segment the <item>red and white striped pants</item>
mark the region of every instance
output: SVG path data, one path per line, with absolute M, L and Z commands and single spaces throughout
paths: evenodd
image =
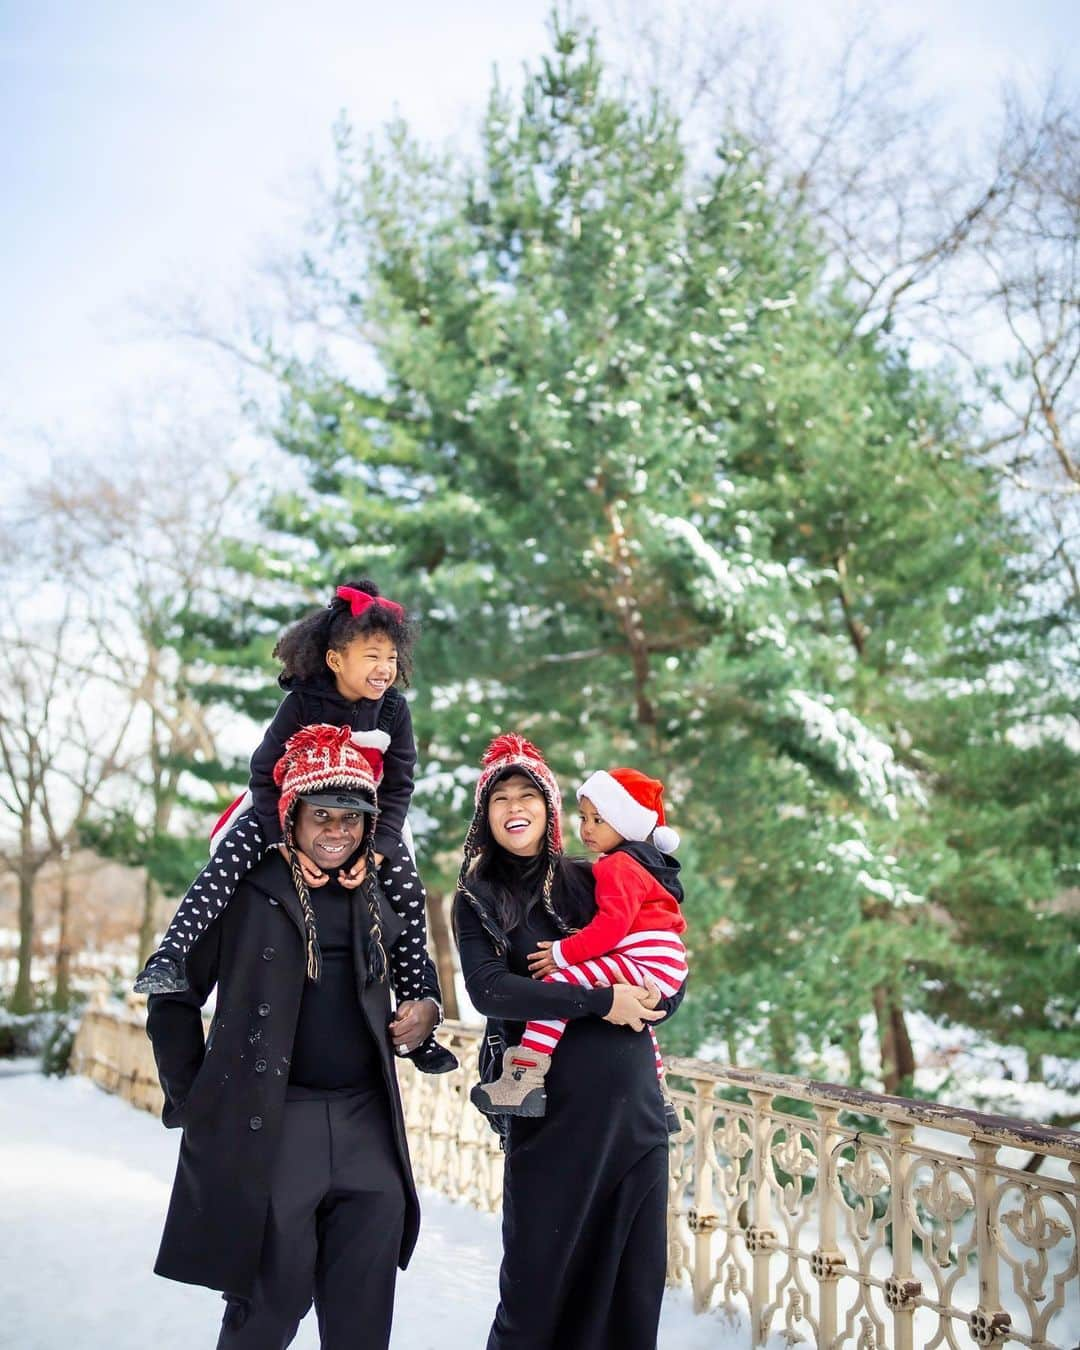
M 567 965 L 546 976 L 544 980 L 574 983 L 586 988 L 605 987 L 620 983 L 644 986 L 647 980 L 653 982 L 664 996 L 672 996 L 685 981 L 688 971 L 685 946 L 678 935 L 668 931 L 643 931 L 630 933 L 605 955 L 574 965 Z M 521 1043 L 522 1048 L 545 1054 L 553 1054 L 568 1026 L 565 1019 L 528 1021 Z M 658 1076 L 663 1075 L 663 1062 L 651 1024 L 648 1028 L 654 1049 Z

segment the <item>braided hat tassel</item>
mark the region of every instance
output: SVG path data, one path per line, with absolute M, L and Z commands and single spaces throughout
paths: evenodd
M 383 940 L 381 914 L 379 909 L 374 852 L 374 830 L 369 828 L 365 852 L 367 866 L 364 883 L 369 921 L 369 929 L 365 955 L 369 982 L 383 983 L 387 975 L 387 960 Z
M 288 837 L 288 848 L 290 869 L 303 913 L 306 938 L 306 977 L 316 983 L 321 979 L 321 953 L 318 941 L 314 912 L 311 904 L 310 893 L 293 844 L 290 819 L 290 827 Z

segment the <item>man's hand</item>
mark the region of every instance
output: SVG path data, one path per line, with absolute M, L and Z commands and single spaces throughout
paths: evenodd
M 316 889 L 326 885 L 329 879 L 305 853 L 296 848 L 296 856 L 305 880 L 309 888 Z M 288 847 L 283 843 L 278 845 L 279 850 L 286 861 L 290 861 Z
M 408 1000 L 400 1004 L 389 1024 L 390 1035 L 395 1053 L 402 1055 L 412 1052 L 433 1032 L 438 1021 L 438 1008 L 432 999 L 422 999 L 417 1001 Z
M 527 957 L 532 979 L 542 979 L 546 976 L 555 972 L 558 968 L 557 963 L 551 953 L 553 943 L 548 941 L 542 941 L 537 944 L 537 950 Z
M 385 855 L 377 852 L 373 854 L 376 867 L 380 867 L 384 860 Z
M 346 871 L 339 873 L 338 880 L 340 885 L 345 889 L 350 890 L 358 888 L 362 883 L 366 875 L 366 867 L 367 861 L 365 856 L 361 854 L 357 861 Z

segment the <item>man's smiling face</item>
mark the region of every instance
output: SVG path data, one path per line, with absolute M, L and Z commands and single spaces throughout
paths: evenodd
M 294 826 L 294 836 L 297 847 L 323 870 L 340 868 L 360 846 L 364 839 L 365 823 L 369 817 L 364 812 L 313 805 L 301 799 L 297 804 Z

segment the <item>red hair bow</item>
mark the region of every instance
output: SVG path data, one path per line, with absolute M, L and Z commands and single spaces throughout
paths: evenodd
M 335 593 L 336 597 L 350 602 L 351 613 L 354 617 L 359 616 L 374 604 L 380 605 L 388 609 L 399 621 L 404 619 L 405 612 L 403 606 L 383 597 L 376 597 L 366 592 L 347 586 L 339 586 Z

